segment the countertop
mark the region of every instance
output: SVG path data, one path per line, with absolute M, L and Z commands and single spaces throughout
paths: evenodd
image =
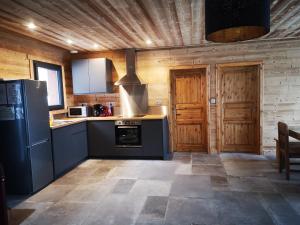
M 86 121 L 98 121 L 117 120 L 158 120 L 163 119 L 167 116 L 163 115 L 144 115 L 146 116 L 138 117 L 129 117 L 117 116 L 99 117 L 95 117 L 77 118 L 65 118 L 54 120 L 52 125 L 50 127 L 51 129 L 55 129 L 78 123 L 80 123 Z

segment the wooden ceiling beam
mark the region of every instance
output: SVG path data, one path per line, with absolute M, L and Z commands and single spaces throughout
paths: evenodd
M 299 15 L 300 5 L 295 2 L 291 1 L 293 2 L 290 2 L 290 7 L 286 8 L 282 13 L 286 16 L 281 16 L 278 22 L 276 24 L 275 22 L 272 24 L 270 32 L 266 37 L 274 37 L 274 33 L 273 35 L 272 33 L 277 30 L 281 30 L 280 28 L 286 23 L 290 21 L 295 15 Z
M 143 2 L 144 1 L 136 1 L 136 2 L 143 14 L 146 19 L 146 20 L 149 25 L 148 25 L 150 29 L 151 29 L 154 34 L 155 38 L 155 42 L 157 46 L 161 46 L 161 45 L 165 46 L 166 44 L 164 36 L 163 38 L 163 33 L 159 31 L 150 15 L 151 12 L 148 11 L 145 6 Z
M 118 46 L 109 38 L 108 34 L 106 35 L 101 35 L 106 32 L 107 32 L 104 28 L 100 30 L 95 30 L 90 27 L 87 25 L 82 23 L 82 21 L 79 16 L 74 16 L 72 11 L 69 10 L 67 6 L 63 5 L 63 7 L 61 7 L 61 3 L 56 1 L 52 2 L 50 1 L 50 5 L 51 4 L 56 8 L 52 9 L 59 12 L 62 12 L 58 14 L 63 17 L 68 25 L 65 25 L 69 27 L 71 26 L 73 30 L 80 32 L 80 33 L 85 39 L 89 40 L 89 45 L 88 49 L 90 50 L 93 44 L 98 44 L 104 49 L 117 48 Z M 62 3 L 65 4 L 63 1 Z
M 62 38 L 58 38 L 58 41 L 65 43 L 65 49 L 73 49 L 75 48 L 79 50 L 81 49 L 86 50 L 90 49 L 92 43 L 89 37 L 86 36 L 87 34 L 82 33 L 80 29 L 78 31 L 78 27 L 72 23 L 68 23 L 64 22 L 64 25 L 61 25 L 61 21 L 67 20 L 63 17 L 61 17 L 59 13 L 54 14 L 56 15 L 49 14 L 49 6 L 45 5 L 48 1 L 42 1 L 40 5 L 33 1 L 24 0 L 20 1 L 16 0 L 10 2 L 14 4 L 14 6 L 18 6 L 22 10 L 22 14 L 23 18 L 20 18 L 19 24 L 21 24 L 29 20 L 30 17 L 32 21 L 33 19 L 38 27 L 36 31 L 32 32 L 28 30 L 25 26 L 21 28 L 24 31 L 30 36 L 34 34 L 39 30 L 44 30 L 45 36 L 49 35 L 54 34 Z M 68 45 L 66 42 L 67 38 L 73 39 L 74 43 L 72 46 Z M 28 7 L 29 6 L 32 8 L 28 9 Z M 50 6 L 54 6 L 53 4 Z
M 114 4 L 106 0 L 96 0 L 97 4 L 101 7 L 108 16 L 114 19 L 117 24 L 122 28 L 124 32 L 128 32 L 126 33 L 131 36 L 131 38 L 135 40 L 135 43 L 139 43 L 140 44 L 144 43 L 144 40 L 141 34 L 140 33 L 135 31 L 133 27 L 133 26 L 128 19 L 126 14 L 122 13 L 114 7 Z
M 74 49 L 82 51 L 92 51 L 121 49 L 131 47 L 142 49 L 190 46 L 195 46 L 206 43 L 205 38 L 204 4 L 205 0 L 59 0 L 0 0 L 1 5 L 0 12 L 0 27 L 9 30 L 59 46 L 69 50 Z M 299 0 L 271 0 L 271 32 L 260 39 L 271 39 L 275 38 L 279 39 L 296 38 L 300 38 L 300 9 Z M 33 20 L 37 26 L 36 31 L 30 31 L 24 24 Z M 66 39 L 72 39 L 75 44 L 69 45 L 66 43 Z M 145 43 L 148 38 L 153 42 L 150 46 Z M 99 49 L 94 49 L 93 44 L 101 45 Z
M 166 45 L 162 47 L 171 46 L 175 45 L 173 39 L 170 34 L 170 29 L 167 22 L 167 18 L 166 18 L 164 13 L 162 3 L 161 5 L 161 0 L 143 0 L 143 3 L 147 9 L 149 13 L 149 14 L 159 30 L 162 35 L 165 39 L 165 43 Z
M 99 35 L 97 34 L 104 36 L 104 35 L 109 39 L 111 40 L 112 45 L 116 45 L 116 48 L 121 48 L 121 46 L 128 45 L 128 44 L 131 40 L 126 39 L 128 38 L 127 36 L 122 38 L 120 32 L 116 27 L 110 26 L 109 22 L 108 21 L 107 22 L 105 17 L 101 17 L 100 15 L 95 15 L 95 11 L 91 8 L 87 9 L 87 6 L 85 2 L 84 4 L 80 1 L 74 0 L 70 0 L 72 4 L 70 4 L 69 8 L 70 8 L 79 16 L 80 14 L 80 18 L 84 19 L 81 23 L 82 27 L 84 25 L 95 31 L 95 35 Z M 65 0 L 60 0 L 66 2 L 68 2 Z
M 200 13 L 193 14 L 192 11 L 192 4 L 191 0 L 187 0 L 183 1 L 179 0 L 175 0 L 175 10 L 177 11 L 179 24 L 184 45 L 188 46 L 192 45 L 193 39 L 193 34 L 192 29 L 199 28 L 193 26 L 193 22 L 195 21 L 199 26 L 200 28 Z M 194 5 L 194 7 L 200 6 L 199 5 L 199 4 Z M 194 17 L 192 19 L 192 13 Z
M 174 0 L 170 0 L 166 1 L 163 0 L 158 3 L 161 5 L 161 6 L 163 14 L 166 19 L 169 32 L 172 38 L 173 46 L 183 46 L 183 42 L 179 25 L 177 13 L 176 8 L 176 6 L 174 10 Z
M 139 7 L 135 4 L 135 0 L 128 1 L 110 0 L 109 1 L 110 3 L 118 12 L 117 16 L 121 16 L 127 23 L 130 30 L 132 36 L 139 37 L 139 42 L 135 43 L 137 44 L 130 47 L 134 47 L 138 48 L 141 47 L 145 47 L 146 45 L 145 41 L 151 38 L 148 36 L 151 36 L 151 31 L 147 32 L 146 28 L 140 24 L 144 24 L 142 18 L 140 18 L 144 16 L 139 14 L 141 13 L 137 11 L 137 7 Z

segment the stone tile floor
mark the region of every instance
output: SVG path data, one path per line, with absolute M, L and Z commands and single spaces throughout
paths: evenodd
M 269 157 L 245 154 L 232 154 L 210 155 L 195 153 L 176 153 L 172 161 L 138 160 L 89 160 L 83 163 L 67 174 L 36 194 L 21 201 L 19 197 L 10 197 L 11 213 L 11 224 L 36 225 L 162 225 L 266 225 L 272 224 L 285 225 L 300 225 L 300 175 L 292 173 L 291 181 L 286 181 L 283 174 L 278 174 L 275 161 Z

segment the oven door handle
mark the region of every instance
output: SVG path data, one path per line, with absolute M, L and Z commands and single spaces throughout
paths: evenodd
M 123 129 L 134 128 L 138 128 L 138 126 L 117 126 L 118 129 Z

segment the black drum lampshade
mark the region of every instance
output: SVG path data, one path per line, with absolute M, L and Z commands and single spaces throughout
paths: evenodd
M 205 24 L 206 38 L 208 41 L 225 43 L 232 42 L 248 40 L 260 37 L 266 34 L 270 31 L 270 0 L 205 0 Z

